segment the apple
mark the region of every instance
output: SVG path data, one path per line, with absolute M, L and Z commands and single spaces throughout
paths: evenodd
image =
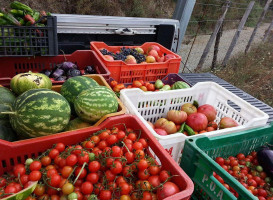
M 161 56 L 157 56 L 156 59 L 157 62 L 164 62 L 164 56 L 160 57 Z
M 186 121 L 186 124 L 190 126 L 193 130 L 198 132 L 206 129 L 208 124 L 207 116 L 202 113 L 194 113 L 189 115 Z
M 149 50 L 148 56 L 152 56 L 156 58 L 157 56 L 158 58 L 158 52 L 155 50 L 151 50 L 150 52 Z
M 166 54 L 164 57 L 164 61 L 166 61 L 170 59 L 176 58 L 175 55 L 171 54 Z
M 144 50 L 142 48 L 138 47 L 135 48 L 138 53 L 143 54 L 144 54 Z
M 155 63 L 156 61 L 155 57 L 151 56 L 147 56 L 146 58 L 146 62 L 149 63 Z
M 160 47 L 156 45 L 153 45 L 149 46 L 147 50 L 147 54 L 152 50 L 156 50 L 159 55 L 160 51 Z
M 221 119 L 219 123 L 219 129 L 229 128 L 233 127 L 237 127 L 238 125 L 238 123 L 233 119 L 229 117 L 225 117 L 221 118 Z
M 209 122 L 210 121 L 214 121 L 216 118 L 217 113 L 216 109 L 212 106 L 208 104 L 204 104 L 204 105 L 198 107 L 197 112 L 205 114 Z
M 114 61 L 114 58 L 112 56 L 108 55 L 104 55 L 104 58 L 108 61 Z
M 189 115 L 195 113 L 197 113 L 197 109 L 193 104 L 189 103 L 186 103 L 182 105 L 181 110 L 184 111 Z
M 130 55 L 128 55 L 125 60 L 124 62 L 127 64 L 137 64 L 137 62 L 134 56 Z
M 183 111 L 171 110 L 169 111 L 168 111 L 167 115 L 167 119 L 174 122 L 176 124 L 181 124 L 186 121 L 187 117 L 187 113 Z
M 154 125 L 156 129 L 157 128 L 160 128 L 165 130 L 168 134 L 172 134 L 177 132 L 177 129 L 175 123 L 171 121 L 169 121 L 165 118 L 161 118 L 157 120 Z
M 163 129 L 157 128 L 155 129 L 154 129 L 157 134 L 159 135 L 163 135 L 164 136 L 169 134 Z

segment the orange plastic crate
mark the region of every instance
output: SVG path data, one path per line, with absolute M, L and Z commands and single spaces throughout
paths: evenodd
M 175 55 L 176 58 L 171 59 L 164 62 L 151 63 L 143 64 L 127 64 L 120 60 L 111 61 L 107 61 L 103 56 L 103 55 L 99 50 L 104 48 L 109 51 L 114 52 L 119 51 L 123 47 L 130 48 L 134 48 L 138 46 L 109 46 L 103 42 L 91 42 L 91 49 L 94 50 L 99 57 L 106 66 L 111 73 L 111 77 L 120 83 L 129 83 L 135 81 L 133 80 L 142 79 L 145 81 L 155 81 L 163 78 L 170 73 L 178 73 L 181 60 L 181 57 L 159 44 L 154 42 L 147 42 L 140 46 L 146 52 L 149 46 L 154 45 L 159 46 L 162 53 L 170 54 Z
M 53 144 L 60 142 L 64 143 L 66 145 L 71 145 L 79 143 L 89 137 L 94 133 L 100 130 L 107 128 L 111 128 L 114 126 L 124 130 L 124 126 L 121 124 L 125 124 L 127 128 L 131 128 L 134 130 L 141 130 L 141 137 L 147 139 L 149 148 L 156 152 L 156 155 L 160 160 L 162 164 L 162 168 L 171 172 L 171 174 L 175 175 L 172 180 L 180 188 L 181 192 L 164 199 L 167 200 L 176 200 L 181 199 L 186 200 L 190 199 L 192 193 L 194 188 L 193 183 L 188 176 L 163 148 L 158 142 L 152 135 L 142 122 L 135 116 L 131 115 L 123 115 L 110 118 L 98 126 L 85 129 L 77 130 L 68 132 L 64 134 L 58 134 L 37 138 L 34 143 L 31 139 L 15 142 L 13 143 L 1 140 L 0 141 L 0 175 L 7 171 L 12 169 L 14 165 L 20 163 L 24 163 L 27 158 L 32 157 L 36 157 L 46 150 L 52 147 Z

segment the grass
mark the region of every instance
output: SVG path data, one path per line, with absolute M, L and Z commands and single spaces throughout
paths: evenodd
M 245 55 L 241 54 L 231 60 L 225 68 L 218 67 L 213 73 L 217 76 L 248 93 L 253 96 L 269 105 L 273 108 L 273 50 L 273 38 L 271 41 L 261 44 L 252 48 L 250 52 Z

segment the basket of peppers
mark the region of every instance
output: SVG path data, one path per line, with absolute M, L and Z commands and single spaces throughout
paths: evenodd
M 17 1 L 15 1 L 10 4 L 10 8 L 4 8 L 0 10 L 0 56 L 34 56 L 38 55 L 45 56 L 53 56 L 57 55 L 58 51 L 57 44 L 57 33 L 56 29 L 57 22 L 56 17 L 52 16 L 49 12 L 45 12 L 44 10 L 39 11 L 35 10 L 24 4 Z

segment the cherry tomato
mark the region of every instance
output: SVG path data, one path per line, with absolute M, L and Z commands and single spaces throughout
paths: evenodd
M 62 190 L 63 194 L 67 195 L 73 192 L 74 191 L 74 187 L 73 184 L 72 184 L 68 182 L 66 183 L 62 186 Z
M 96 173 L 89 173 L 86 178 L 86 180 L 92 183 L 93 184 L 97 183 L 99 179 L 99 175 Z
M 118 146 L 113 146 L 111 150 L 112 150 L 112 154 L 110 154 L 114 157 L 120 157 L 122 155 L 122 151 L 120 147 Z
M 119 140 L 123 139 L 126 135 L 124 131 L 120 130 L 119 132 L 118 130 L 117 137 Z
M 34 194 L 38 196 L 42 196 L 45 192 L 45 186 L 41 184 L 37 184 L 37 185 L 34 191 Z
M 112 196 L 112 194 L 110 190 L 102 190 L 99 195 L 99 199 L 102 200 L 110 200 Z
M 96 172 L 100 169 L 101 165 L 98 161 L 93 161 L 89 163 L 88 168 L 90 172 Z
M 39 171 L 41 169 L 42 165 L 40 161 L 34 161 L 29 165 L 29 169 L 32 171 L 36 171 L 35 170 Z
M 61 176 L 58 174 L 52 174 L 54 175 L 50 176 L 49 181 L 49 185 L 50 185 L 54 187 L 58 187 L 61 181 Z
M 128 183 L 122 182 L 124 183 L 120 183 L 119 186 L 121 195 L 128 195 L 131 191 L 130 187 Z
M 150 175 L 148 170 L 146 169 L 142 171 L 138 171 L 138 178 L 142 180 L 147 180 L 148 179 Z
M 143 148 L 147 148 L 148 147 L 148 143 L 147 142 L 144 138 L 141 138 L 137 141 L 141 143 L 142 143 Z
M 159 188 L 157 191 L 157 196 L 158 200 L 161 200 L 165 198 L 173 195 L 179 192 L 180 191 L 178 187 L 175 183 L 171 182 L 166 182 L 163 186 L 163 188 Z
M 113 88 L 118 84 L 116 80 L 115 82 L 114 80 L 110 82 L 111 87 Z
M 88 163 L 89 161 L 89 155 L 86 153 L 82 153 L 84 154 L 78 154 L 78 163 L 79 165 L 83 165 L 84 163 Z
M 81 192 L 84 194 L 91 194 L 93 190 L 93 184 L 91 182 L 88 181 L 84 182 L 81 186 Z
M 216 161 L 220 166 L 224 165 L 225 161 L 222 157 L 218 157 L 217 156 Z
M 113 164 L 110 169 L 113 174 L 118 174 L 122 172 L 122 165 L 120 161 L 114 161 Z
M 47 166 L 50 165 L 51 161 L 51 158 L 48 156 L 44 156 L 41 158 L 41 162 L 43 166 Z
M 0 178 L 0 188 L 5 186 L 7 182 L 5 178 L 1 177 Z
M 114 180 L 116 176 L 117 175 L 113 174 L 110 170 L 108 170 L 105 172 L 106 178 L 109 182 L 114 181 Z
M 118 142 L 118 139 L 116 135 L 110 135 L 106 140 L 106 141 L 108 145 L 112 145 Z
M 55 159 L 55 156 L 56 158 L 59 154 L 59 151 L 58 150 L 54 148 L 55 149 L 50 150 L 49 155 L 48 155 L 51 159 Z
M 82 171 L 81 170 L 82 167 L 78 167 L 74 170 L 76 171 L 74 172 L 76 176 L 78 176 L 78 174 L 80 179 L 81 179 L 85 178 L 87 174 L 87 170 L 84 168 L 83 167 Z M 81 172 L 81 173 L 80 176 L 79 174 Z
M 159 178 L 161 182 L 165 182 L 170 176 L 168 172 L 165 170 L 161 171 L 159 174 Z
M 160 171 L 160 167 L 156 165 L 151 165 L 153 166 L 149 166 L 149 173 L 152 175 L 157 175 Z
M 125 155 L 126 160 L 127 158 L 127 163 L 130 164 L 133 162 L 135 157 L 134 153 L 130 152 L 126 152 Z
M 137 166 L 140 171 L 142 171 L 148 168 L 148 162 L 146 160 L 142 159 L 138 162 Z
M 106 140 L 109 136 L 110 134 L 106 131 L 104 131 L 100 133 L 99 136 L 100 140 Z
M 39 181 L 41 179 L 42 175 L 40 171 L 32 171 L 29 175 L 29 180 L 32 181 Z
M 74 154 L 69 155 L 66 159 L 66 163 L 68 166 L 72 166 L 72 167 L 77 164 L 78 160 L 77 156 Z
M 14 166 L 13 171 L 16 177 L 20 174 L 20 176 L 24 175 L 26 172 L 25 166 L 22 164 L 18 164 Z
M 20 178 L 21 183 L 24 185 L 29 181 L 29 175 L 24 174 L 24 176 L 23 174 Z M 1 181 L 0 184 L 1 185 Z M 0 187 L 1 187 L 2 186 L 0 186 Z
M 61 173 L 63 178 L 68 178 L 71 173 L 72 173 L 73 169 L 71 166 L 66 166 L 62 168 Z
M 127 137 L 129 139 L 133 141 L 133 142 L 137 139 L 137 135 L 134 133 L 129 133 Z

